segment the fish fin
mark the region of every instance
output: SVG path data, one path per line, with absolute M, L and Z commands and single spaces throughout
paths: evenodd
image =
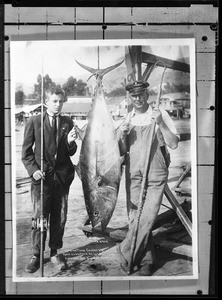
M 82 139 L 83 141 L 84 135 L 85 137 L 86 127 L 83 129 L 79 129 L 81 128 L 77 127 L 77 132 L 81 141 Z
M 89 215 L 87 214 L 84 219 L 83 224 L 84 225 L 90 225 L 91 221 Z
M 77 165 L 74 165 L 75 169 L 75 170 L 77 174 L 80 179 L 81 180 L 82 180 L 81 171 L 80 164 L 79 161 Z
M 120 161 L 121 167 L 125 162 L 125 155 L 124 155 L 120 157 Z
M 93 228 L 89 229 L 89 226 L 91 222 L 89 217 L 88 215 L 84 218 L 83 225 L 83 230 L 82 228 L 83 233 L 87 236 L 85 237 L 91 237 L 93 234 L 92 229 Z
M 86 80 L 89 81 L 91 77 L 95 76 L 95 74 L 93 74 Z

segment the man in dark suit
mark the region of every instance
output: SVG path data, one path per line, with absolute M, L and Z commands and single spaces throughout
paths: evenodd
M 32 249 L 33 255 L 26 268 L 26 272 L 33 273 L 39 269 L 40 265 L 40 229 L 39 223 L 41 212 L 40 193 L 41 195 L 41 179 L 43 178 L 43 206 L 44 224 L 50 223 L 50 227 L 49 246 L 51 250 L 50 256 L 51 262 L 61 269 L 65 269 L 65 261 L 60 259 L 60 257 L 57 253 L 57 249 L 62 248 L 65 225 L 67 217 L 67 207 L 69 188 L 74 178 L 74 167 L 70 158 L 76 153 L 77 145 L 75 141 L 77 137 L 77 133 L 72 121 L 69 117 L 60 115 L 64 100 L 64 91 L 59 88 L 55 88 L 46 91 L 46 101 L 47 110 L 43 116 L 43 173 L 41 170 L 41 114 L 29 118 L 24 131 L 24 140 L 22 148 L 22 161 L 31 179 L 31 198 L 33 205 L 33 209 L 31 239 Z M 47 231 L 45 227 L 43 238 L 45 249 L 45 243 Z

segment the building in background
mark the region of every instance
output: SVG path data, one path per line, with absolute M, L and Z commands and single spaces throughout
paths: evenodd
M 71 119 L 76 120 L 85 120 L 87 117 L 88 113 L 91 109 L 92 103 L 92 99 L 91 97 L 77 96 L 68 96 L 66 102 L 64 102 L 63 107 L 61 113 L 70 117 Z
M 178 93 L 173 93 L 165 94 L 161 97 L 161 101 L 160 101 L 162 108 L 164 108 L 170 115 L 170 116 L 174 117 L 178 119 L 185 118 L 190 118 L 190 94 L 187 92 L 176 92 Z

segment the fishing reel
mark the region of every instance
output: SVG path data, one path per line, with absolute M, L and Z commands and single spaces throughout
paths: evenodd
M 36 218 L 32 218 L 32 230 L 36 229 L 40 229 L 42 228 L 41 223 L 42 220 L 40 218 L 34 219 Z M 48 218 L 43 218 L 43 230 L 46 231 L 47 231 L 48 224 L 47 219 Z

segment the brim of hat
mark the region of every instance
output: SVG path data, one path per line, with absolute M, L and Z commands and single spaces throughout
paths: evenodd
M 146 88 L 140 88 L 142 89 L 134 90 L 133 90 L 128 93 L 132 96 L 135 96 L 141 94 L 148 89 Z
M 130 83 L 126 85 L 126 90 L 130 92 L 131 92 L 135 90 L 146 89 L 149 85 L 149 83 L 148 82 L 144 82 L 138 81 L 139 82 Z

